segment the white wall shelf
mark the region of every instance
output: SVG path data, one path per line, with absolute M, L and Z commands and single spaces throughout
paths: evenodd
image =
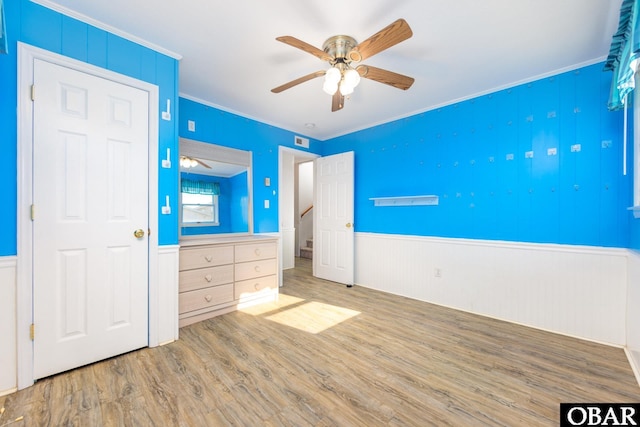
M 385 197 L 379 197 L 369 198 L 374 202 L 374 206 L 408 206 L 431 205 L 439 205 L 439 197 L 435 195 L 417 195 L 415 196 L 407 196 Z
M 640 218 L 640 206 L 633 206 L 628 208 L 627 209 L 627 210 L 632 211 L 635 219 Z

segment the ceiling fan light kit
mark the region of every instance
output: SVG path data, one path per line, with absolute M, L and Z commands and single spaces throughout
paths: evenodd
M 321 50 L 305 42 L 290 36 L 277 37 L 276 40 L 300 49 L 328 62 L 332 66 L 328 70 L 314 72 L 272 89 L 272 93 L 278 93 L 307 81 L 324 75 L 323 91 L 332 96 L 332 111 L 338 111 L 344 107 L 344 97 L 352 94 L 359 83 L 362 77 L 392 86 L 406 91 L 414 82 L 413 78 L 382 69 L 364 65 L 359 65 L 355 68 L 351 66 L 351 62 L 359 62 L 393 46 L 411 37 L 412 32 L 405 19 L 399 19 L 359 44 L 352 37 L 343 35 L 333 36 L 325 41 Z
M 180 156 L 180 167 L 187 169 L 193 168 L 199 165 L 208 169 L 212 169 L 209 165 L 198 159 L 185 156 Z

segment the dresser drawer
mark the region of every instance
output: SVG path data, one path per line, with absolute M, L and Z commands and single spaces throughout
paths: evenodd
M 278 266 L 277 265 L 276 259 L 267 259 L 269 260 L 264 260 L 249 262 L 235 264 L 235 280 L 238 281 L 260 277 L 269 275 L 276 274 Z
M 211 247 L 180 249 L 180 263 L 179 270 L 184 270 L 229 264 L 234 263 L 234 253 L 233 246 L 211 246 Z
M 258 295 L 276 290 L 278 286 L 277 277 L 276 275 L 272 275 L 253 279 L 241 281 L 235 283 L 235 299 L 240 300 L 249 297 Z
M 234 281 L 234 268 L 232 264 L 228 265 L 180 271 L 179 276 L 179 288 L 180 292 L 190 291 L 197 289 L 231 283 Z
M 214 306 L 220 304 L 233 301 L 234 297 L 234 284 L 227 284 L 186 292 L 181 292 L 179 300 L 179 312 L 183 313 Z
M 277 252 L 277 244 L 270 242 L 268 243 L 258 243 L 238 245 L 235 246 L 235 262 L 241 262 L 252 261 L 264 259 L 276 258 Z

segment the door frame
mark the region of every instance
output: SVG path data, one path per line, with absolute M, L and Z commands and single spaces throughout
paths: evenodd
M 39 48 L 18 42 L 17 135 L 17 255 L 17 291 L 16 295 L 17 317 L 17 381 L 18 389 L 26 388 L 34 383 L 33 359 L 33 344 L 29 332 L 33 317 L 33 249 L 32 245 L 33 237 L 32 222 L 30 218 L 33 195 L 33 168 L 32 157 L 33 135 L 33 104 L 31 100 L 31 87 L 33 80 L 34 59 L 37 59 L 126 85 L 145 91 L 149 93 L 148 171 L 149 225 L 151 233 L 148 237 L 148 305 L 149 309 L 148 328 L 148 346 L 158 346 L 159 334 L 158 229 L 158 132 L 159 91 L 158 86 Z
M 285 204 L 280 196 L 283 192 L 284 185 L 286 185 L 283 178 L 284 174 L 284 167 L 283 154 L 288 153 L 294 155 L 294 164 L 307 161 L 311 161 L 322 156 L 321 155 L 310 152 L 284 146 L 279 146 L 278 159 L 278 234 L 280 235 L 279 262 L 279 270 L 282 274 L 279 274 L 279 286 L 283 286 L 283 243 L 282 241 L 283 237 L 281 228 L 281 219 L 285 209 L 294 210 L 294 206 L 285 206 Z M 315 181 L 314 183 L 314 190 L 315 188 Z

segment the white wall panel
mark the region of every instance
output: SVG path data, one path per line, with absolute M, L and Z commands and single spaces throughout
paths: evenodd
M 159 299 L 157 304 L 159 312 L 157 317 L 158 321 L 158 343 L 161 345 L 174 341 L 178 339 L 178 303 L 179 281 L 179 246 L 175 245 L 169 246 L 160 246 L 158 250 L 158 297 Z
M 6 394 L 13 392 L 17 389 L 17 363 L 16 316 L 16 257 L 0 257 L 0 396 Z
M 625 323 L 628 251 L 622 249 L 504 242 L 389 235 L 356 232 L 356 284 L 374 289 L 568 335 L 619 346 L 626 345 Z
M 636 378 L 640 385 L 640 252 L 634 251 L 629 251 L 628 270 L 628 285 L 626 315 L 627 334 L 626 336 L 627 354 L 633 367 Z

